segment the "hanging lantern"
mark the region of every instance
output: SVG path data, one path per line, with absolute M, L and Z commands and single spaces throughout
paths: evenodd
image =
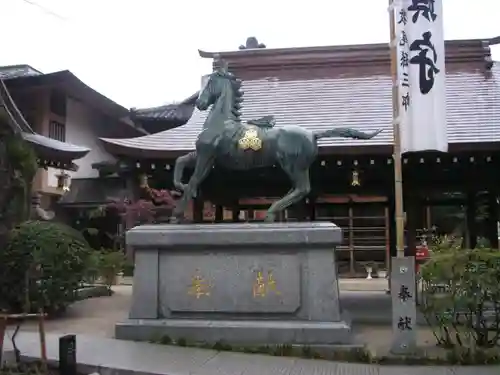
M 353 170 L 352 173 L 351 186 L 356 187 L 356 186 L 360 186 L 359 173 L 357 170 Z
M 148 176 L 145 174 L 141 174 L 139 177 L 139 186 L 142 188 L 147 188 L 148 186 Z
M 61 171 L 59 175 L 55 176 L 57 177 L 57 189 L 63 191 L 63 192 L 67 192 L 70 191 L 70 175 L 67 173 L 63 171 Z

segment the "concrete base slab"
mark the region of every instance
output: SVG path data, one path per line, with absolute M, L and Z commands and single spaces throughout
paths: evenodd
M 352 335 L 350 326 L 346 321 L 332 322 L 276 321 L 250 320 L 239 321 L 229 320 L 192 320 L 184 319 L 180 320 L 166 319 L 131 319 L 115 325 L 115 337 L 121 339 L 143 341 L 148 341 L 168 335 L 171 339 L 185 339 L 189 342 L 202 342 L 214 343 L 221 341 L 238 345 L 306 345 L 310 346 L 317 345 L 352 344 Z

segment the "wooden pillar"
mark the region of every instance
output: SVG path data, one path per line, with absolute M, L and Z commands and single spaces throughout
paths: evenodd
M 466 248 L 472 249 L 476 247 L 477 243 L 477 223 L 476 219 L 477 205 L 476 192 L 467 192 L 466 209 L 466 232 L 467 234 L 465 244 Z
M 396 233 L 395 200 L 394 195 L 389 196 L 388 205 L 389 227 L 389 251 L 391 258 L 397 256 L 396 237 Z M 389 264 L 390 260 L 389 258 Z M 389 267 L 390 268 L 390 263 Z
M 498 229 L 499 211 L 499 206 L 496 192 L 490 192 L 488 196 L 488 200 L 486 230 L 486 235 L 490 243 L 491 248 L 495 249 L 499 249 Z
M 222 205 L 216 205 L 215 208 L 215 222 L 218 223 L 222 222 L 223 220 L 223 209 L 224 209 Z
M 240 211 L 238 204 L 237 206 L 233 206 L 232 211 L 232 222 L 236 223 L 240 221 L 239 219 Z
M 192 215 L 194 224 L 195 223 L 203 223 L 204 200 L 200 197 L 199 196 L 193 200 L 193 206 L 192 204 L 193 210 L 193 215 Z
M 354 235 L 354 226 L 353 209 L 352 202 L 349 202 L 348 214 L 349 218 L 348 222 L 348 238 L 349 246 L 348 244 L 349 252 L 349 272 L 352 278 L 353 277 L 355 276 L 355 258 Z
M 308 216 L 310 221 L 315 221 L 316 219 L 316 197 L 314 196 L 310 196 L 309 199 L 309 203 L 307 204 L 308 212 Z
M 428 232 L 432 231 L 433 225 L 432 213 L 431 205 L 427 203 L 425 205 L 425 228 L 426 228 Z
M 385 268 L 388 272 L 390 264 L 389 266 L 391 255 L 391 250 L 390 229 L 390 212 L 389 205 L 388 205 L 384 208 L 384 212 L 385 222 L 384 221 L 385 229 L 385 233 L 384 233 L 386 245 L 385 258 L 384 262 L 385 266 Z

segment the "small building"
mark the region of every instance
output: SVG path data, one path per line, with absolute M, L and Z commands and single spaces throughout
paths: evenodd
M 38 172 L 33 189 L 42 194 L 42 205 L 48 207 L 57 201 L 66 208 L 98 205 L 104 203 L 107 198 L 124 195 L 127 188 L 122 178 L 99 179 L 99 170 L 93 167 L 103 167 L 110 164 L 115 165 L 117 158 L 105 151 L 99 137 L 123 138 L 136 137 L 170 129 L 187 121 L 191 115 L 194 106 L 183 107 L 177 105 L 131 110 L 125 108 L 86 85 L 68 70 L 44 74 L 28 65 L 0 66 L 0 75 L 14 102 L 33 131 L 50 139 L 77 146 L 86 150 L 85 155 L 77 159 L 71 170 L 66 171 L 65 166 L 51 158 L 42 161 L 43 168 Z M 58 186 L 62 177 L 71 180 L 71 190 L 60 199 L 64 192 Z
M 311 130 L 320 130 L 336 126 L 349 127 L 363 131 L 384 130 L 380 135 L 368 141 L 332 138 L 320 140 L 320 155 L 311 170 L 312 192 L 303 203 L 289 210 L 284 220 L 331 220 L 344 229 L 344 243 L 340 250 L 341 270 L 354 276 L 365 262 L 387 263 L 391 253 L 395 254 L 394 183 L 392 148 L 392 103 L 389 47 L 385 44 L 275 49 L 262 48 L 246 48 L 236 51 L 219 53 L 234 74 L 243 80 L 244 101 L 242 111 L 244 120 L 274 115 L 278 126 L 297 124 Z M 489 45 L 482 40 L 455 40 L 446 42 L 447 105 L 449 152 L 445 154 L 421 153 L 404 156 L 403 164 L 407 243 L 409 253 L 414 253 L 419 229 L 435 227 L 450 232 L 451 221 L 442 219 L 439 208 L 444 206 L 465 207 L 467 246 L 475 246 L 478 237 L 486 237 L 493 247 L 498 247 L 497 223 L 499 181 L 496 176 L 500 166 L 500 65 L 492 60 Z M 290 183 L 278 168 L 229 173 L 216 167 L 201 187 L 201 193 L 193 206 L 194 221 L 253 220 L 277 197 L 285 195 Z M 150 184 L 170 188 L 175 158 L 192 150 L 207 113 L 195 109 L 186 124 L 154 134 L 126 139 L 101 138 L 104 149 L 121 161 L 117 172 L 149 175 Z M 203 207 L 213 207 L 214 217 L 203 214 Z M 476 213 L 479 207 L 484 208 L 480 226 Z M 183 104 L 192 106 L 194 95 Z
M 16 220 L 28 218 L 21 214 L 20 218 L 14 211 L 19 210 L 18 206 L 14 210 L 10 210 L 10 201 L 19 204 L 18 195 L 22 194 L 21 202 L 28 197 L 23 195 L 32 193 L 26 190 L 22 193 L 19 177 L 24 180 L 23 184 L 29 188 L 32 181 L 25 181 L 32 176 L 26 174 L 30 161 L 22 159 L 26 156 L 20 149 L 14 149 L 17 154 L 12 154 L 12 148 L 9 152 L 9 144 L 13 135 L 19 136 L 22 141 L 31 144 L 36 157 L 37 165 L 42 168 L 52 165 L 57 165 L 59 169 L 63 171 L 68 170 L 75 171 L 79 168 L 73 161 L 84 157 L 90 152 L 89 148 L 74 145 L 46 137 L 34 131 L 17 106 L 0 75 L 0 161 L 1 167 L 0 180 L 2 184 L 0 191 L 0 205 L 2 213 L 0 223 L 0 240 L 5 240 L 5 235 L 12 225 L 16 225 Z M 32 205 L 38 209 L 37 214 L 46 213 L 39 209 L 40 200 L 37 195 L 32 201 Z M 65 182 L 61 181 L 58 187 L 62 191 L 65 186 Z

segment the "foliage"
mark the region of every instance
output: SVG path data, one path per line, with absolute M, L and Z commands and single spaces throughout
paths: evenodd
M 124 265 L 123 270 L 124 277 L 125 276 L 133 276 L 134 272 L 135 265 L 133 261 L 127 260 Z
M 58 368 L 54 365 L 48 364 L 44 364 L 40 361 L 34 361 L 24 362 L 18 361 L 15 365 L 5 364 L 0 370 L 0 375 L 54 375 L 59 374 Z
M 31 181 L 34 177 L 38 168 L 38 165 L 36 160 L 36 156 L 32 147 L 18 135 L 10 136 L 6 141 L 6 149 L 12 169 L 19 171 L 25 179 L 31 183 Z
M 102 249 L 98 250 L 93 250 L 90 255 L 87 264 L 87 270 L 85 280 L 90 284 L 94 284 L 100 279 L 104 284 L 110 288 L 114 283 L 117 274 L 123 271 L 126 264 L 126 260 L 122 251 L 117 251 L 110 249 Z
M 244 345 L 232 345 L 222 340 L 214 342 L 197 342 L 189 341 L 182 337 L 174 338 L 167 335 L 154 335 L 151 340 L 152 343 L 167 345 L 175 345 L 183 347 L 191 347 L 207 349 L 218 351 L 227 351 L 251 354 L 260 354 L 283 357 L 299 357 L 311 359 L 322 359 L 334 361 L 387 365 L 451 365 L 496 364 L 500 363 L 500 357 L 496 349 L 490 350 L 479 350 L 472 356 L 468 354 L 461 347 L 446 351 L 442 350 L 437 351 L 418 350 L 412 354 L 404 356 L 378 353 L 365 346 L 315 347 L 286 344 L 252 346 Z
M 175 204 L 175 200 L 169 191 L 162 189 L 153 189 L 146 185 L 141 190 L 141 194 L 140 198 L 136 200 L 126 199 L 116 199 L 105 205 L 89 213 L 88 219 L 94 221 L 94 225 L 99 220 L 105 218 L 107 224 L 115 219 L 119 220 L 116 225 L 120 224 L 121 230 L 116 231 L 103 229 L 105 222 L 97 228 L 94 227 L 82 228 L 82 231 L 90 243 L 97 243 L 101 244 L 106 243 L 115 250 L 124 248 L 124 231 L 136 225 L 157 223 L 162 221 L 162 218 L 169 217 Z M 128 266 L 127 270 L 131 269 Z
M 170 192 L 164 189 L 153 189 L 146 186 L 143 190 L 143 195 L 140 199 L 133 201 L 129 199 L 117 200 L 113 201 L 104 208 L 108 211 L 116 213 L 123 218 L 125 222 L 130 224 L 130 226 L 138 224 L 149 223 L 155 223 L 159 216 L 170 215 L 170 213 L 175 204 L 175 200 Z
M 65 225 L 59 223 L 42 221 L 27 221 L 12 230 L 5 251 L 0 253 L 0 281 L 3 309 L 13 312 L 29 311 L 34 312 L 42 308 L 48 313 L 62 310 L 77 299 L 76 291 L 80 286 L 86 274 L 89 257 L 91 251 L 87 243 L 79 232 Z
M 500 289 L 497 284 L 500 279 L 500 252 L 486 248 L 479 248 L 472 250 L 462 249 L 454 242 L 442 240 L 441 247 L 436 248 L 431 258 L 421 269 L 421 275 L 423 286 L 421 310 L 433 330 L 438 344 L 447 347 L 460 348 L 460 355 L 474 355 L 482 348 L 491 348 L 497 346 L 500 339 Z
M 111 251 L 104 249 L 100 250 L 102 251 L 97 252 L 96 256 L 98 260 L 97 266 L 99 275 L 106 286 L 111 287 L 114 283 L 116 279 L 116 275 L 123 270 L 125 263 L 125 257 L 122 251 Z
M 434 254 L 438 254 L 447 253 L 451 251 L 453 252 L 460 251 L 463 246 L 463 238 L 451 235 L 445 235 L 443 236 L 433 236 L 429 244 L 430 251 Z
M 100 251 L 92 250 L 87 259 L 87 263 L 86 270 L 84 278 L 84 281 L 89 284 L 95 284 L 98 279 L 101 275 L 100 269 L 101 257 L 100 259 L 101 253 Z
M 19 223 L 29 218 L 31 183 L 37 169 L 37 164 L 34 152 L 31 146 L 22 139 L 20 135 L 4 134 L 0 134 L 0 180 L 1 184 L 0 189 L 0 246 L 4 246 L 9 231 Z

